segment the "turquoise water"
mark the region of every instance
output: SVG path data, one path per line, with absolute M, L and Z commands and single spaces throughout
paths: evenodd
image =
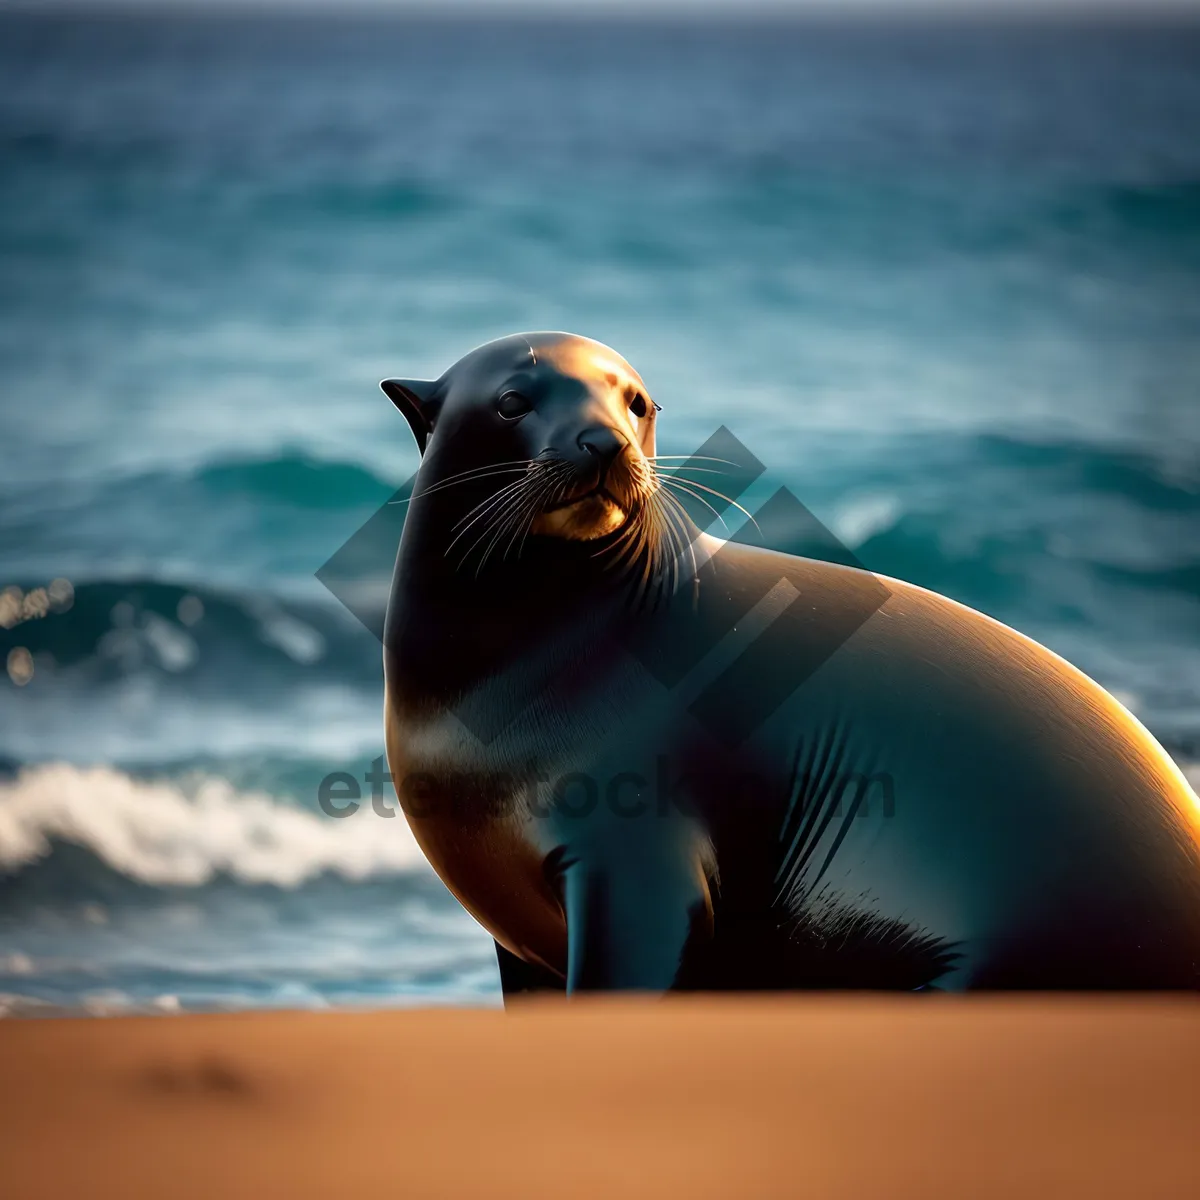
M 121 1008 L 496 1000 L 490 943 L 428 874 L 402 824 L 364 811 L 336 822 L 317 809 L 317 781 L 331 769 L 363 774 L 382 750 L 379 648 L 314 579 L 314 573 L 416 468 L 409 432 L 375 385 L 386 374 L 435 375 L 474 344 L 519 328 L 565 328 L 607 341 L 634 362 L 661 406 L 662 451 L 686 454 L 723 422 L 768 466 L 760 496 L 784 483 L 871 568 L 940 590 L 1043 640 L 1120 695 L 1188 769 L 1200 759 L 1200 27 L 735 24 L 242 18 L 4 19 L 0 29 L 0 588 L 70 580 L 71 606 L 0 629 L 0 648 L 27 684 L 0 684 L 0 987 L 1 1005 Z

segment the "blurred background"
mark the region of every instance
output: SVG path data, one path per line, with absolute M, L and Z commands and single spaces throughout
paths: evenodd
M 322 814 L 317 782 L 334 769 L 362 776 L 382 752 L 380 647 L 313 575 L 417 467 L 410 433 L 376 385 L 387 374 L 435 376 L 474 344 L 517 329 L 568 329 L 605 341 L 630 358 L 663 408 L 660 451 L 686 454 L 723 422 L 769 467 L 761 495 L 784 483 L 871 568 L 947 593 L 1045 642 L 1114 691 L 1198 780 L 1200 772 L 1200 11 L 1026 8 L 784 5 L 751 17 L 713 3 L 507 11 L 497 4 L 412 13 L 381 0 L 364 11 L 225 6 L 202 13 L 166 1 L 137 13 L 58 5 L 0 10 L 0 662 L 0 1012 L 121 1011 L 352 1003 L 499 1002 L 492 945 L 425 868 L 401 819 Z

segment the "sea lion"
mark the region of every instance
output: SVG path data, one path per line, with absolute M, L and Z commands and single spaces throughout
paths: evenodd
M 991 618 L 919 587 L 857 569 L 702 536 L 671 497 L 688 487 L 655 456 L 656 409 L 639 374 L 611 348 L 574 335 L 532 332 L 478 347 L 435 381 L 385 380 L 381 387 L 408 419 L 423 456 L 398 552 L 384 635 L 388 763 L 413 832 L 441 879 L 496 940 L 505 990 L 829 988 L 1195 988 L 1200 982 L 1200 803 L 1169 756 L 1113 696 L 1052 652 Z M 777 705 L 745 718 L 776 667 L 794 684 Z

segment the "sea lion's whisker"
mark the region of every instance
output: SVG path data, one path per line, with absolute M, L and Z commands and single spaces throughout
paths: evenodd
M 471 523 L 487 516 L 488 520 L 479 535 L 462 556 L 459 566 L 465 565 L 468 558 L 490 533 L 494 535 L 481 558 L 476 574 L 477 578 L 488 556 L 515 516 L 518 520 L 529 507 L 535 515 L 543 493 L 553 483 L 573 474 L 573 470 L 559 459 L 533 466 L 520 481 L 509 485 L 494 497 L 486 510 L 478 514 Z M 465 527 L 453 541 L 457 542 L 466 532 Z
M 527 483 L 528 471 L 524 471 L 521 478 L 508 483 L 480 501 L 455 523 L 451 528 L 456 529 L 469 524 L 472 518 L 489 509 L 498 501 L 520 490 Z
M 502 534 L 514 512 L 520 512 L 523 492 L 519 491 L 505 498 L 503 503 L 487 514 L 487 520 L 476 538 L 464 552 L 458 564 L 460 568 L 465 565 L 472 553 L 491 535 L 491 539 L 477 567 L 476 574 L 477 578 L 487 557 L 496 541 Z
M 545 501 L 542 497 L 558 502 L 565 490 L 565 486 L 573 472 L 568 469 L 555 469 L 559 467 L 569 468 L 569 464 L 557 463 L 548 468 L 548 477 L 545 481 L 546 487 L 545 493 L 539 493 L 531 498 L 529 518 L 517 549 L 518 559 L 523 552 L 525 543 L 541 508 Z
M 484 525 L 477 531 L 477 535 L 467 547 L 459 560 L 459 566 L 462 566 L 473 551 L 485 537 L 495 529 L 497 523 L 501 522 L 506 514 L 511 511 L 511 506 L 517 502 L 518 496 L 515 494 L 499 498 L 490 506 L 488 510 L 478 513 L 470 523 L 450 543 L 443 554 L 448 557 L 454 546 L 470 531 L 471 527 L 482 521 Z
M 608 568 L 617 573 L 628 562 L 636 558 L 638 551 L 644 547 L 644 501 L 633 513 L 622 527 L 620 537 L 596 552 L 590 557 L 601 558 L 610 554 L 617 554 Z
M 608 545 L 595 552 L 591 557 L 602 558 L 608 555 L 615 555 L 607 569 L 617 574 L 629 563 L 634 561 L 641 546 L 640 531 L 627 524 L 621 531 L 621 536 Z
M 680 489 L 685 494 L 703 504 L 715 515 L 727 532 L 731 532 L 728 524 L 721 513 L 708 501 L 685 485 L 677 480 L 673 480 L 660 476 L 660 481 L 665 485 L 669 484 Z
M 631 597 L 631 606 L 639 610 L 651 592 L 651 585 L 657 582 L 658 587 L 654 589 L 655 601 L 668 586 L 669 579 L 662 578 L 661 536 L 665 523 L 658 492 L 654 490 L 645 496 L 634 521 L 627 526 L 624 535 L 616 545 L 602 553 L 619 552 L 610 567 L 614 572 L 623 570 L 626 565 L 640 564 L 640 569 Z M 667 560 L 666 565 L 669 571 L 674 571 L 674 561 Z
M 455 537 L 446 548 L 444 556 L 448 557 L 456 544 L 476 525 L 482 521 L 482 526 L 478 529 L 474 540 L 466 547 L 459 561 L 460 567 L 480 541 L 494 529 L 497 522 L 503 519 L 503 515 L 509 510 L 511 503 L 516 501 L 516 495 L 501 499 L 487 511 L 477 514 L 473 521 Z
M 644 537 L 644 527 L 647 515 L 644 505 L 631 517 L 621 529 L 620 536 L 611 543 L 593 554 L 593 558 L 613 557 L 607 568 L 612 574 L 619 577 L 626 567 L 638 561 L 645 544 Z
M 654 595 L 654 607 L 664 596 L 669 600 L 679 588 L 681 555 L 675 551 L 681 535 L 677 517 L 670 502 L 670 494 L 659 488 L 655 495 L 654 514 L 655 520 L 653 550 L 653 569 L 647 581 L 658 580 Z
M 665 545 L 662 536 L 656 536 L 653 542 L 655 557 L 669 556 L 669 571 L 664 580 L 673 595 L 678 588 L 682 571 L 683 552 L 686 548 L 692 563 L 692 577 L 697 587 L 699 569 L 689 528 L 693 524 L 679 499 L 667 487 L 668 477 L 651 464 L 649 468 L 649 476 L 654 485 L 650 498 L 652 511 L 656 521 L 655 534 L 667 534 L 672 545 Z M 700 496 L 693 497 L 708 506 L 720 520 L 720 514 Z M 684 485 L 672 479 L 682 489 L 687 490 Z
M 671 514 L 667 512 L 660 496 L 656 495 L 653 512 L 655 524 L 653 530 L 652 552 L 648 555 L 645 576 L 647 591 L 652 582 L 658 582 L 654 592 L 653 605 L 655 608 L 664 596 L 672 597 L 678 585 L 678 564 L 676 555 L 670 555 L 664 560 L 662 550 L 665 543 L 676 537 Z
M 488 473 L 503 468 L 526 468 L 536 460 L 529 458 L 515 460 L 508 460 L 496 463 L 487 463 L 458 472 L 437 481 L 426 491 L 431 491 L 481 473 Z
M 699 578 L 699 567 L 695 556 L 694 539 L 690 537 L 688 528 L 690 521 L 686 512 L 678 498 L 664 489 L 661 494 L 669 513 L 668 520 L 674 536 L 678 539 L 673 557 L 677 574 L 679 569 L 679 564 L 682 559 L 682 552 L 679 547 L 679 542 L 683 543 L 691 559 L 694 586 L 698 588 Z
M 714 462 L 737 467 L 743 465 L 730 460 L 709 456 L 687 455 L 645 455 L 648 462 L 656 463 L 674 460 L 682 460 L 698 462 Z
M 557 504 L 564 496 L 574 478 L 574 469 L 567 463 L 559 461 L 550 465 L 540 489 L 531 493 L 528 505 L 528 512 L 517 553 L 518 558 L 522 552 L 527 539 L 540 512 L 549 504 Z
M 486 504 L 490 504 L 494 499 L 523 486 L 529 478 L 538 469 L 530 463 L 521 468 L 520 478 L 512 480 L 491 495 L 485 497 L 454 524 L 456 530 L 474 512 Z M 502 474 L 508 474 L 511 472 L 503 472 Z
M 458 529 L 464 526 L 447 548 L 447 552 L 475 522 L 488 513 L 498 504 L 502 504 L 504 500 L 517 492 L 526 485 L 529 472 L 527 471 L 522 478 L 506 485 L 497 492 L 481 501 L 471 509 L 451 528 Z
M 486 549 L 476 573 L 477 577 L 488 557 L 505 532 L 511 528 L 512 532 L 502 558 L 506 558 L 524 524 L 522 547 L 537 515 L 542 509 L 546 501 L 552 497 L 556 500 L 562 495 L 574 474 L 573 468 L 559 459 L 547 463 L 538 470 L 539 475 L 515 501 L 507 517 L 498 522 L 496 535 Z
M 689 481 L 691 486 L 717 497 L 744 514 L 761 534 L 761 528 L 752 514 L 735 500 L 726 495 L 695 481 Z M 663 483 L 679 483 L 672 477 L 663 477 Z
M 507 559 L 509 553 L 515 548 L 515 558 L 519 560 L 523 553 L 525 544 L 532 529 L 539 510 L 539 505 L 532 498 L 524 515 L 523 530 L 519 523 L 502 558 Z
M 660 531 L 669 536 L 669 546 L 665 537 L 659 544 L 660 554 L 669 555 L 670 583 L 672 594 L 678 589 L 681 575 L 684 549 L 691 551 L 691 539 L 689 535 L 689 523 L 686 512 L 676 498 L 668 491 L 661 489 L 657 495 L 661 524 Z M 693 573 L 697 569 L 692 551 Z
M 393 505 L 407 504 L 420 497 L 434 493 L 448 487 L 489 477 L 493 475 L 509 474 L 526 469 L 533 460 L 526 459 L 500 464 L 490 464 L 440 480 L 427 488 L 414 490 L 413 494 L 405 499 L 389 501 Z
M 641 562 L 641 570 L 632 602 L 639 608 L 653 589 L 655 606 L 664 591 L 672 594 L 678 583 L 679 569 L 678 554 L 668 552 L 668 542 L 678 542 L 680 536 L 675 515 L 663 501 L 671 496 L 659 482 L 658 471 L 649 457 L 642 457 L 634 462 L 635 481 L 643 495 L 636 527 L 631 528 L 621 547 L 622 552 L 613 564 L 616 569 L 631 561 Z
M 477 578 L 488 558 L 505 533 L 511 531 L 509 540 L 501 559 L 507 559 L 524 522 L 526 535 L 545 498 L 553 489 L 555 484 L 565 482 L 561 477 L 569 472 L 556 472 L 548 465 L 537 472 L 543 478 L 536 478 L 516 497 L 507 514 L 502 518 L 497 519 L 495 535 L 483 554 L 476 573 Z M 557 481 L 556 474 L 560 477 Z
M 477 537 L 464 553 L 459 565 L 463 566 L 475 549 L 491 534 L 492 539 L 480 561 L 476 574 L 477 576 L 496 539 L 500 536 L 515 512 L 519 513 L 522 509 L 524 499 L 530 486 L 530 477 L 527 473 L 525 478 L 505 489 L 503 493 L 497 496 L 486 512 L 480 513 L 476 520 L 486 517 L 485 524 Z
M 729 473 L 711 468 L 694 467 L 687 464 L 683 464 L 675 466 L 655 464 L 655 475 L 676 477 L 684 471 L 713 474 L 724 476 Z
M 517 497 L 507 517 L 498 528 L 510 534 L 501 557 L 501 561 L 506 561 L 523 529 L 526 533 L 532 522 L 532 517 L 536 510 L 535 495 L 545 490 L 548 480 L 541 479 Z

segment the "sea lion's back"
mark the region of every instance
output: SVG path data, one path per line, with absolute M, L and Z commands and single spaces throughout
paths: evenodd
M 1200 803 L 1180 770 L 1141 723 L 1099 685 L 1046 648 L 991 618 L 920 587 L 845 567 L 750 550 L 737 561 L 759 584 L 782 573 L 809 616 L 796 626 L 796 661 L 818 664 L 763 727 L 758 740 L 797 764 L 793 787 L 803 818 L 781 831 L 793 860 L 780 863 L 781 878 L 792 880 L 794 897 L 836 894 L 889 918 L 901 917 L 960 949 L 963 986 L 1200 986 Z M 887 589 L 882 602 L 845 637 L 822 615 L 861 605 L 877 585 Z M 814 654 L 804 638 L 828 639 Z

